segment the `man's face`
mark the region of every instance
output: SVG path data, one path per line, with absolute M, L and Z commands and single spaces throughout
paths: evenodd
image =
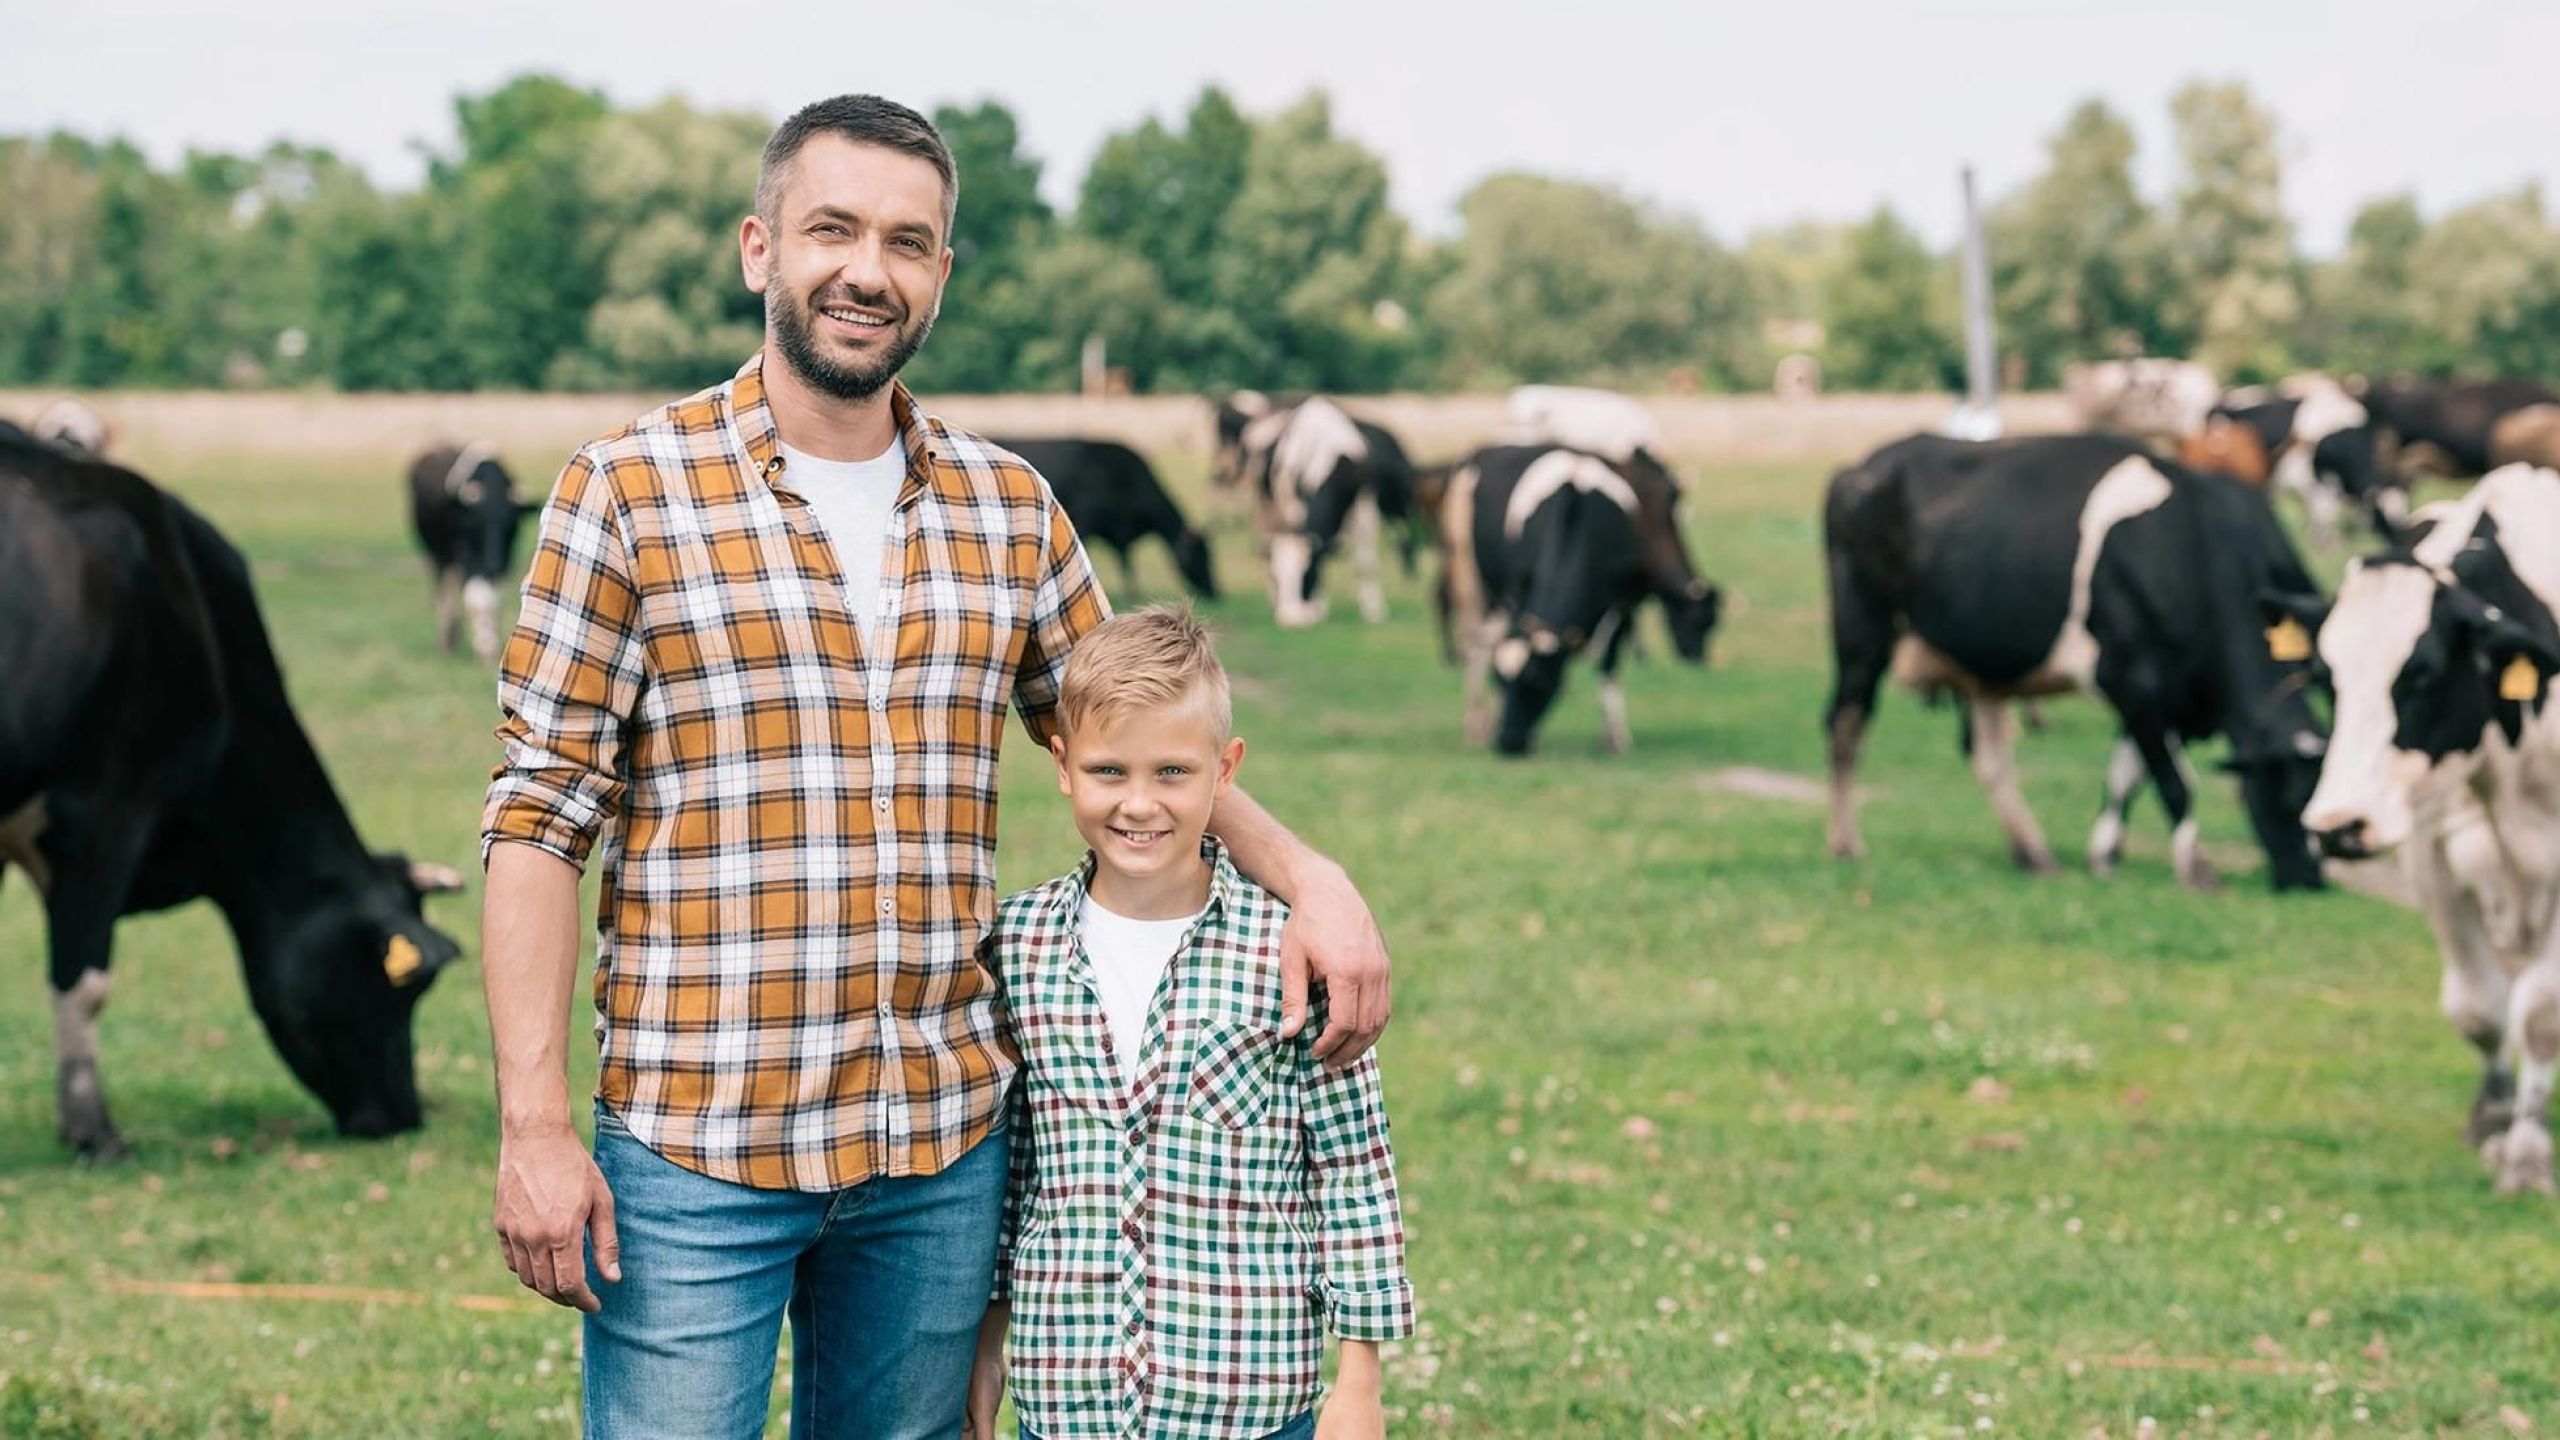
M 901 152 L 821 134 L 808 140 L 791 164 L 772 216 L 750 215 L 741 229 L 741 254 L 748 287 L 765 298 L 769 335 L 792 370 L 813 388 L 842 399 L 864 399 L 882 390 L 923 343 L 934 322 L 952 259 L 945 230 L 945 197 L 941 178 L 930 163 Z
M 1221 742 L 1203 701 L 1196 695 L 1187 703 L 1088 719 L 1051 743 L 1062 793 L 1070 797 L 1076 828 L 1104 867 L 1131 879 L 1150 879 L 1195 860 L 1214 804 L 1229 786 L 1245 748 L 1241 738 Z

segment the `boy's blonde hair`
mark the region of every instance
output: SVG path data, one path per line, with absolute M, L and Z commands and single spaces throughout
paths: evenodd
M 1089 721 L 1109 721 L 1137 711 L 1176 706 L 1197 695 L 1220 746 L 1232 735 L 1232 700 L 1227 675 L 1214 650 L 1212 632 L 1188 607 L 1161 603 L 1107 620 L 1078 640 L 1063 676 L 1058 712 L 1061 732 L 1070 734 Z

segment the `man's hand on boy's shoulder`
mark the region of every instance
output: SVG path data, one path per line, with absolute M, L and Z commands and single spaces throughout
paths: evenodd
M 1346 1070 L 1373 1046 L 1390 1017 L 1389 961 L 1383 936 L 1364 899 L 1339 867 L 1328 867 L 1328 873 L 1310 882 L 1294 900 L 1281 937 L 1284 1038 L 1295 1036 L 1306 1022 L 1309 977 L 1324 986 L 1328 1002 L 1324 1025 L 1315 1042 L 1314 1056 L 1332 1070 Z

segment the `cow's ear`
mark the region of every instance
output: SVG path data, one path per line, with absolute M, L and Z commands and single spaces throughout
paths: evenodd
M 2552 678 L 2560 669 L 2560 652 L 2549 640 L 2499 608 L 2467 597 L 2459 614 L 2472 640 L 2471 648 L 2488 689 L 2493 715 L 2510 744 L 2519 743 L 2526 715 L 2539 712 L 2549 694 Z
M 2258 609 L 2268 655 L 2280 663 L 2306 663 L 2314 658 L 2317 633 L 2327 617 L 2329 606 L 2320 596 L 2269 589 L 2259 592 Z

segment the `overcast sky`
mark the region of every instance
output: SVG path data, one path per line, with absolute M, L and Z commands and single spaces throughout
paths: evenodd
M 0 90 L 0 134 L 55 128 L 129 135 L 164 160 L 191 146 L 249 150 L 279 136 L 331 146 L 389 184 L 416 180 L 416 146 L 451 144 L 451 97 L 542 68 L 636 103 L 678 92 L 698 104 L 780 113 L 821 95 L 867 88 L 920 105 L 998 97 L 1017 114 L 1052 198 L 1064 204 L 1101 139 L 1151 113 L 1175 121 L 1203 84 L 1222 84 L 1250 111 L 1272 110 L 1314 86 L 1332 93 L 1339 127 L 1386 155 L 1401 210 L 1434 233 L 1454 228 L 1454 200 L 1486 173 L 1519 167 L 1600 179 L 1698 217 L 1727 239 L 1797 216 L 1852 218 L 1887 200 L 1937 242 L 1956 232 L 1956 167 L 1970 159 L 1992 198 L 2036 172 L 2043 142 L 2080 98 L 2100 94 L 2137 128 L 2144 187 L 2157 197 L 2170 183 L 2167 98 L 2189 76 L 2240 77 L 2280 118 L 2288 204 L 2309 250 L 2332 254 L 2362 200 L 2414 191 L 2428 215 L 2535 178 L 2551 193 L 2560 174 L 2560 4 L 2550 0 L 1845 0 L 1729 5 L 1710 0 L 1401 3 L 1397 0 L 1055 0 L 715 4 L 517 0 L 0 1 L 10 79 Z

